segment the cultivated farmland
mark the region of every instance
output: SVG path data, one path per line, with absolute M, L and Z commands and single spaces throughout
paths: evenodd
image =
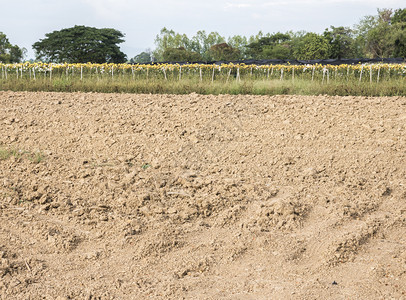
M 0 100 L 0 299 L 33 299 L 277 299 L 373 299 L 406 298 L 406 97 L 202 95 L 195 94 L 175 95 L 22 92 L 1 91 Z

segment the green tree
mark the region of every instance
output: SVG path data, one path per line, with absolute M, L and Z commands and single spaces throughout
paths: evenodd
M 371 57 L 370 53 L 367 48 L 367 44 L 368 34 L 369 30 L 370 30 L 377 25 L 377 20 L 375 16 L 372 16 L 368 15 L 370 16 L 365 16 L 361 19 L 359 23 L 354 26 L 354 32 L 355 36 L 353 48 L 355 53 L 355 56 L 360 57 Z
M 268 34 L 265 34 L 261 31 L 259 31 L 258 34 L 254 35 L 251 35 L 248 39 L 248 44 L 249 44 L 259 41 L 261 38 L 268 37 L 270 36 L 269 32 Z
M 238 59 L 244 59 L 246 56 L 246 47 L 248 43 L 247 37 L 239 35 L 234 35 L 236 36 L 232 36 L 227 39 L 227 44 L 234 48 L 239 50 L 239 55 Z
M 196 35 L 189 39 L 186 34 L 180 34 L 166 28 L 163 28 L 157 36 L 156 35 L 155 42 L 156 48 L 153 53 L 157 61 L 166 60 L 167 56 L 165 58 L 163 53 L 168 52 L 172 54 L 176 53 L 176 49 L 183 48 L 187 51 L 191 53 L 198 53 L 200 56 L 200 60 L 209 61 L 213 58 L 210 55 L 210 47 L 216 44 L 225 42 L 225 38 L 216 32 L 212 32 L 208 34 L 203 30 L 196 33 Z M 193 54 L 194 58 L 197 55 Z
M 368 31 L 366 38 L 366 44 L 367 50 L 373 58 L 380 58 L 389 57 L 393 56 L 395 46 L 393 38 L 393 27 L 389 24 L 385 22 L 379 22 L 379 24 Z
M 179 47 L 179 48 L 166 48 L 163 54 L 163 61 L 180 62 L 190 62 L 199 61 L 203 59 L 199 53 L 187 50 L 183 47 Z
M 279 32 L 274 34 L 259 38 L 258 40 L 251 43 L 247 45 L 247 53 L 248 57 L 259 59 L 286 59 L 290 58 L 290 42 L 291 38 L 288 33 L 284 34 Z
M 330 47 L 330 52 L 328 56 L 330 58 L 336 59 L 347 58 L 354 58 L 354 51 L 353 44 L 354 42 L 352 29 L 345 27 L 337 27 L 331 26 L 330 29 L 325 29 L 323 36 L 329 41 Z
M 396 10 L 394 14 L 391 9 L 378 9 L 378 14 L 374 16 L 365 16 L 356 26 L 356 40 L 359 48 L 362 48 L 367 57 L 378 58 L 401 56 L 406 57 L 406 42 L 405 31 L 406 25 L 404 21 L 404 16 L 406 13 L 401 10 Z
M 262 58 L 262 54 L 264 47 L 273 45 L 272 44 L 272 42 L 270 38 L 264 37 L 256 41 L 252 42 L 247 45 L 247 53 L 248 57 L 258 59 Z
M 393 31 L 394 39 L 394 51 L 393 56 L 397 57 L 401 57 L 405 58 L 406 56 L 406 8 L 404 9 L 399 9 L 395 10 L 394 14 L 391 20 L 391 24 L 396 29 Z
M 214 60 L 221 61 L 228 61 L 237 60 L 240 56 L 240 52 L 238 49 L 234 48 L 226 43 L 222 43 L 211 46 L 209 51 L 210 55 Z
M 150 63 L 152 61 L 151 52 L 150 50 L 146 50 L 137 55 L 131 60 L 129 61 L 132 63 L 137 63 L 141 64 L 146 63 Z
M 0 32 L 0 62 L 7 63 L 18 63 L 22 61 L 25 54 L 26 50 L 25 48 L 20 48 L 16 45 L 12 45 L 9 41 L 7 37 L 4 33 Z
M 291 57 L 291 52 L 290 45 L 288 44 L 276 44 L 278 45 L 270 46 L 265 46 L 262 52 L 261 59 L 290 59 Z
M 192 43 L 188 37 L 184 34 L 180 34 L 168 29 L 165 26 L 156 37 L 155 42 L 156 47 L 153 53 L 154 57 L 156 61 L 161 61 L 165 60 L 164 57 L 164 53 L 167 49 L 172 48 L 177 48 L 182 47 L 186 49 L 191 50 L 191 45 Z
M 45 38 L 33 44 L 33 48 L 36 52 L 37 59 L 52 62 L 59 62 L 82 63 L 90 62 L 97 63 L 121 63 L 126 61 L 126 55 L 120 51 L 118 44 L 124 42 L 124 34 L 117 30 L 109 28 L 98 29 L 93 27 L 79 26 L 74 27 L 51 32 L 46 34 Z
M 404 9 L 400 9 L 400 8 L 396 10 L 395 11 L 392 18 L 391 17 L 391 22 L 392 24 L 401 23 L 406 23 L 406 8 Z
M 401 57 L 406 58 L 406 28 L 402 27 L 406 25 L 397 24 L 392 26 L 396 27 L 393 31 L 394 44 L 393 57 Z
M 190 49 L 198 53 L 201 55 L 203 60 L 205 61 L 209 61 L 213 59 L 211 55 L 210 49 L 213 45 L 220 44 L 225 42 L 225 38 L 220 35 L 220 34 L 216 32 L 212 32 L 208 34 L 203 30 L 204 31 L 198 31 L 195 36 L 193 36 L 191 40 L 192 40 L 193 49 Z
M 302 59 L 306 60 L 319 59 L 325 59 L 329 57 L 330 49 L 330 45 L 328 39 L 322 35 L 319 35 L 315 33 L 307 33 L 301 37 L 299 36 L 294 39 L 293 50 L 293 55 L 295 59 Z

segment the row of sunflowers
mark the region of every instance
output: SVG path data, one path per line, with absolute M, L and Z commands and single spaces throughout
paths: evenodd
M 300 78 L 328 80 L 347 80 L 351 79 L 375 81 L 391 78 L 404 78 L 406 74 L 406 64 L 387 64 L 327 65 L 253 65 L 228 63 L 218 64 L 201 64 L 197 63 L 183 64 L 170 64 L 166 63 L 156 64 L 127 64 L 65 63 L 61 64 L 51 63 L 34 63 L 27 62 L 23 63 L 7 64 L 0 63 L 1 79 L 15 78 L 20 79 L 27 78 L 33 80 L 46 77 L 52 78 L 63 76 L 70 78 L 77 78 L 98 77 L 121 78 L 143 79 L 155 78 L 169 80 L 195 77 L 204 80 L 210 79 L 239 80 L 243 78 L 264 79 L 278 79 L 282 80 Z

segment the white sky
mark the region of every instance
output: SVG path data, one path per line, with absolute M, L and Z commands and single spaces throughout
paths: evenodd
M 226 37 L 239 34 L 247 36 L 257 34 L 260 29 L 265 33 L 306 30 L 320 33 L 330 26 L 354 26 L 364 15 L 375 15 L 377 8 L 406 8 L 405 0 L 268 0 L 239 1 L 231 0 L 175 0 L 171 1 L 153 0 L 142 1 L 120 0 L 13 0 L 0 0 L 1 13 L 0 20 L 0 31 L 6 34 L 12 44 L 27 48 L 28 52 L 28 58 L 34 58 L 34 53 L 31 47 L 33 43 L 45 37 L 45 33 L 79 25 L 90 26 L 100 28 L 114 28 L 124 33 L 126 42 L 121 45 L 121 49 L 130 59 L 147 48 L 153 49 L 155 37 L 163 27 L 192 36 L 199 30 L 216 31 Z

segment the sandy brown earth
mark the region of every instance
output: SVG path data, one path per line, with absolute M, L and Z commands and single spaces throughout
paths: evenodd
M 353 299 L 406 299 L 406 98 L 318 97 L 288 96 L 238 96 L 164 95 L 29 93 L 0 92 L 0 148 L 19 150 L 16 154 L 0 162 L 0 299 L 9 299 Z

